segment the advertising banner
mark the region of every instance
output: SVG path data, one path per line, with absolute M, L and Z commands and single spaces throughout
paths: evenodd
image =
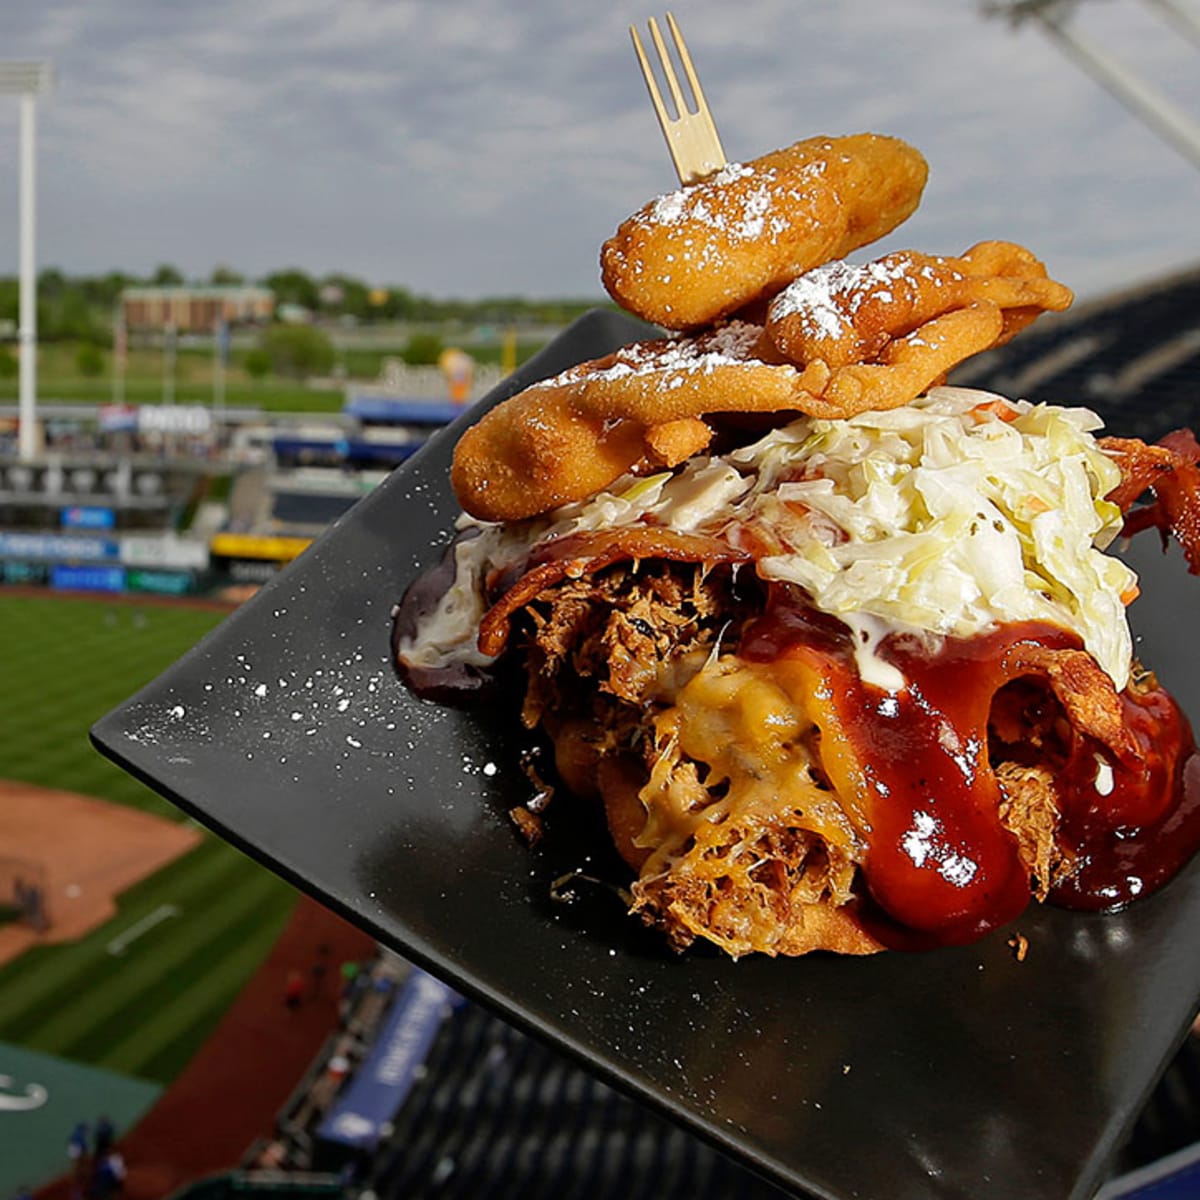
M 210 432 L 212 425 L 212 416 L 209 410 L 203 406 L 175 405 L 142 405 L 138 411 L 138 432 L 143 433 L 158 433 L 182 435 L 204 435 Z
M 203 569 L 209 564 L 209 547 L 204 543 L 171 536 L 128 535 L 120 538 L 119 543 L 120 562 L 128 566 L 188 569 Z
M 114 432 L 131 432 L 137 430 L 138 420 L 138 410 L 134 405 L 101 405 L 98 410 L 98 421 L 101 432 L 109 433 Z
M 17 533 L 0 531 L 0 557 L 50 560 L 92 562 L 116 560 L 119 556 L 119 545 L 115 540 L 78 535 Z
M 109 530 L 115 528 L 115 511 L 110 507 L 77 505 L 63 508 L 60 514 L 61 526 L 65 529 Z
M 48 566 L 44 563 L 34 563 L 15 560 L 0 561 L 0 581 L 6 584 L 15 585 L 41 585 L 46 583 L 48 578 Z
M 211 554 L 219 557 L 266 560 L 289 563 L 311 544 L 311 539 L 292 536 L 271 536 L 218 533 L 213 536 L 210 542 Z
M 122 592 L 125 586 L 125 572 L 119 567 L 54 565 L 51 569 L 50 584 L 52 588 L 67 590 L 77 590 L 97 592 Z
M 182 596 L 192 590 L 195 577 L 189 572 L 157 570 L 134 569 L 127 571 L 125 582 L 128 589 L 133 591 L 165 595 Z
M 383 1126 L 393 1119 L 410 1090 L 417 1071 L 424 1062 L 435 1037 L 452 1004 L 461 1003 L 458 993 L 416 968 L 406 980 L 366 1058 L 332 1105 L 318 1130 L 318 1137 L 347 1146 L 370 1148 L 378 1143 Z

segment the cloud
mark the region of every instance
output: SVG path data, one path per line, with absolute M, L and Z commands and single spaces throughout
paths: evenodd
M 211 0 L 203 5 L 165 5 L 156 0 L 6 0 L 6 53 L 54 60 L 60 85 L 40 106 L 40 258 L 73 270 L 148 269 L 165 260 L 203 276 L 219 261 L 259 274 L 286 263 L 317 271 L 341 269 L 435 294 L 598 294 L 597 246 L 622 217 L 674 181 L 630 48 L 626 26 L 646 18 L 641 0 L 598 6 L 468 0 L 445 6 L 424 0 Z M 983 19 L 974 0 L 743 0 L 679 0 L 676 7 L 729 155 L 743 159 L 811 133 L 874 129 L 907 137 L 931 160 L 931 179 L 921 211 L 891 242 L 950 252 L 992 235 L 1022 239 L 1085 293 L 1200 257 L 1194 219 L 1200 175 L 1072 64 L 1036 28 Z M 1078 4 L 1076 26 L 1200 119 L 1200 54 L 1133 0 Z M 0 272 L 15 264 L 15 203 L 0 197 Z M 17 132 L 0 104 L 0 159 L 13 162 Z

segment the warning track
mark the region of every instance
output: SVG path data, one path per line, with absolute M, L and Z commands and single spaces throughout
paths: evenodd
M 125 1200 L 159 1200 L 185 1183 L 235 1166 L 255 1138 L 269 1135 L 278 1112 L 337 1023 L 338 967 L 344 961 L 361 961 L 375 950 L 372 939 L 314 901 L 301 897 L 274 948 L 204 1046 L 141 1122 L 118 1142 L 129 1169 Z M 318 989 L 312 987 L 299 1008 L 287 1009 L 282 1000 L 288 974 L 298 969 L 311 979 L 311 969 L 319 960 L 330 966 Z M 37 1200 L 71 1200 L 70 1180 L 63 1178 L 39 1191 Z

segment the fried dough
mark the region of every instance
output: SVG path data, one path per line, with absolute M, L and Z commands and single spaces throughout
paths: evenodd
M 961 356 L 940 367 L 943 371 L 968 355 L 1008 340 L 1043 311 L 1062 311 L 1072 303 L 1072 291 L 1048 277 L 1044 265 L 1024 248 L 1011 242 L 991 241 L 978 244 L 956 259 L 901 250 L 860 266 L 838 261 L 813 270 L 793 282 L 770 302 L 765 330 L 773 345 L 789 360 L 802 366 L 819 359 L 833 369 L 854 364 L 888 362 L 885 351 L 899 339 L 908 338 L 911 351 L 922 349 L 921 336 L 934 328 L 930 323 L 947 314 L 969 308 L 993 308 L 1002 314 L 993 342 L 978 344 L 977 335 L 964 337 Z M 934 353 L 935 348 L 948 349 L 947 339 L 927 336 L 931 362 L 940 364 L 945 356 Z M 901 357 L 914 366 L 922 355 L 909 352 Z M 969 327 L 973 332 L 984 327 L 977 322 Z M 941 372 L 935 369 L 928 375 L 931 381 Z
M 744 164 L 728 164 L 714 175 L 652 201 L 622 224 L 601 250 L 602 280 L 610 295 L 627 310 L 674 331 L 710 324 L 778 291 L 806 271 L 869 243 L 894 229 L 916 209 L 926 180 L 927 166 L 919 152 L 899 139 L 869 133 L 839 138 L 813 137 Z
M 596 493 L 630 470 L 673 466 L 704 449 L 712 433 L 699 417 L 722 409 L 767 412 L 793 408 L 803 391 L 802 374 L 789 364 L 768 363 L 756 356 L 763 339 L 760 326 L 733 324 L 701 336 L 634 343 L 605 358 L 583 363 L 554 378 L 535 385 L 498 405 L 463 435 L 456 448 L 451 479 L 461 505 L 475 517 L 492 521 L 523 519 Z

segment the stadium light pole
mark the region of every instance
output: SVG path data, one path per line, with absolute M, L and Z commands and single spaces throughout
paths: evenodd
M 1079 0 L 983 0 L 984 15 L 1007 17 L 1014 26 L 1031 19 L 1037 22 L 1063 53 L 1171 144 L 1195 166 L 1200 167 L 1200 126 L 1166 98 L 1074 29 L 1069 19 Z M 1166 4 L 1159 4 L 1160 9 L 1171 8 Z
M 0 61 L 0 92 L 18 95 L 20 106 L 19 178 L 19 427 L 18 453 L 21 459 L 32 459 L 36 450 L 36 350 L 37 346 L 35 248 L 35 211 L 36 191 L 35 174 L 36 96 L 51 87 L 52 75 L 50 64 L 42 61 Z
M 1150 8 L 1154 9 L 1163 20 L 1170 24 L 1183 36 L 1200 46 L 1200 13 L 1180 7 L 1174 0 L 1143 0 Z

